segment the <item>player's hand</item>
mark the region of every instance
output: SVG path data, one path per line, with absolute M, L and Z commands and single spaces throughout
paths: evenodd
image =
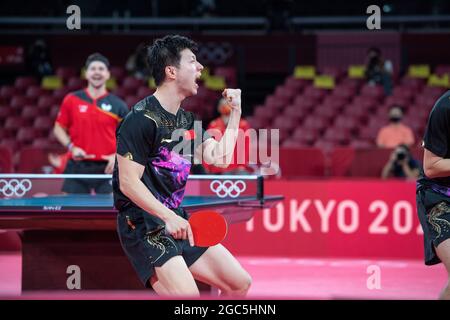
M 102 158 L 103 159 L 107 161 L 109 161 L 108 162 L 104 171 L 106 175 L 107 174 L 111 174 L 113 171 L 115 163 L 115 154 L 110 154 L 112 155 L 103 155 Z
M 227 102 L 231 109 L 240 113 L 241 113 L 241 90 L 239 89 L 225 89 L 222 93 L 222 95 Z
M 71 151 L 73 159 L 79 161 L 77 160 L 91 159 L 95 157 L 95 155 L 90 154 L 86 154 L 86 153 L 82 148 L 75 146 L 73 146 L 70 151 Z
M 174 239 L 188 239 L 190 243 L 191 247 L 192 246 L 194 245 L 194 241 L 192 231 L 188 221 L 179 216 L 174 213 L 174 214 L 170 216 L 170 218 L 165 221 L 166 223 L 166 232 L 171 235 Z

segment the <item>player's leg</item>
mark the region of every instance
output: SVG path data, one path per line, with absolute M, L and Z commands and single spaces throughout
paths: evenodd
M 189 268 L 195 279 L 203 282 L 220 289 L 222 295 L 245 296 L 250 288 L 251 282 L 251 277 L 243 268 L 237 260 L 225 247 L 220 244 L 207 249 Z
M 150 283 L 153 289 L 160 295 L 196 296 L 199 296 L 199 291 L 193 277 L 182 256 L 178 255 L 166 261 L 161 267 L 155 267 L 156 278 L 154 275 L 150 280 Z
M 450 239 L 448 239 L 440 243 L 436 248 L 436 252 L 439 257 L 444 265 L 445 265 L 448 275 L 448 281 L 445 287 L 442 291 L 439 298 L 445 300 L 450 300 Z

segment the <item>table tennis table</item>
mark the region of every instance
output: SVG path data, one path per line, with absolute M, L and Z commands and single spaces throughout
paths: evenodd
M 5 175 L 0 175 L 0 230 L 14 230 L 20 234 L 22 245 L 22 290 L 67 290 L 68 267 L 77 266 L 81 272 L 81 289 L 107 290 L 144 289 L 125 256 L 116 233 L 116 221 L 117 211 L 113 206 L 113 194 L 60 194 L 63 179 L 78 178 L 82 175 Z M 204 176 L 190 176 L 186 190 L 186 194 L 181 205 L 189 214 L 199 210 L 212 208 L 222 214 L 230 224 L 248 221 L 259 209 L 272 207 L 284 198 L 278 195 L 264 195 L 264 179 L 260 176 L 228 176 L 206 175 Z M 83 179 L 98 178 L 99 175 L 83 175 Z M 107 180 L 111 178 L 107 175 L 100 175 Z

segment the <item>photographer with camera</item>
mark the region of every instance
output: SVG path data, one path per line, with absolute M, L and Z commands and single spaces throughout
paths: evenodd
M 411 154 L 407 145 L 404 144 L 400 145 L 392 152 L 389 160 L 384 167 L 382 173 L 382 178 L 385 179 L 392 177 L 401 178 L 413 179 L 417 179 L 420 173 L 419 168 L 419 164 L 417 160 L 413 158 Z

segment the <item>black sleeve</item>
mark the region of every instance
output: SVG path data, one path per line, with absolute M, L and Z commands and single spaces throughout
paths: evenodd
M 449 125 L 449 108 L 448 103 L 444 99 L 440 99 L 436 104 L 430 114 L 426 130 L 424 136 L 424 142 L 423 146 L 428 150 L 438 156 L 443 158 L 447 155 L 448 151 L 449 133 L 450 130 Z
M 156 123 L 151 119 L 146 117 L 141 113 L 130 113 L 122 122 L 117 131 L 117 153 L 145 166 L 151 154 L 154 154 L 154 147 L 157 131 Z
M 120 103 L 119 113 L 119 117 L 123 119 L 128 114 L 129 110 L 129 109 L 125 102 L 122 101 L 121 105 Z

